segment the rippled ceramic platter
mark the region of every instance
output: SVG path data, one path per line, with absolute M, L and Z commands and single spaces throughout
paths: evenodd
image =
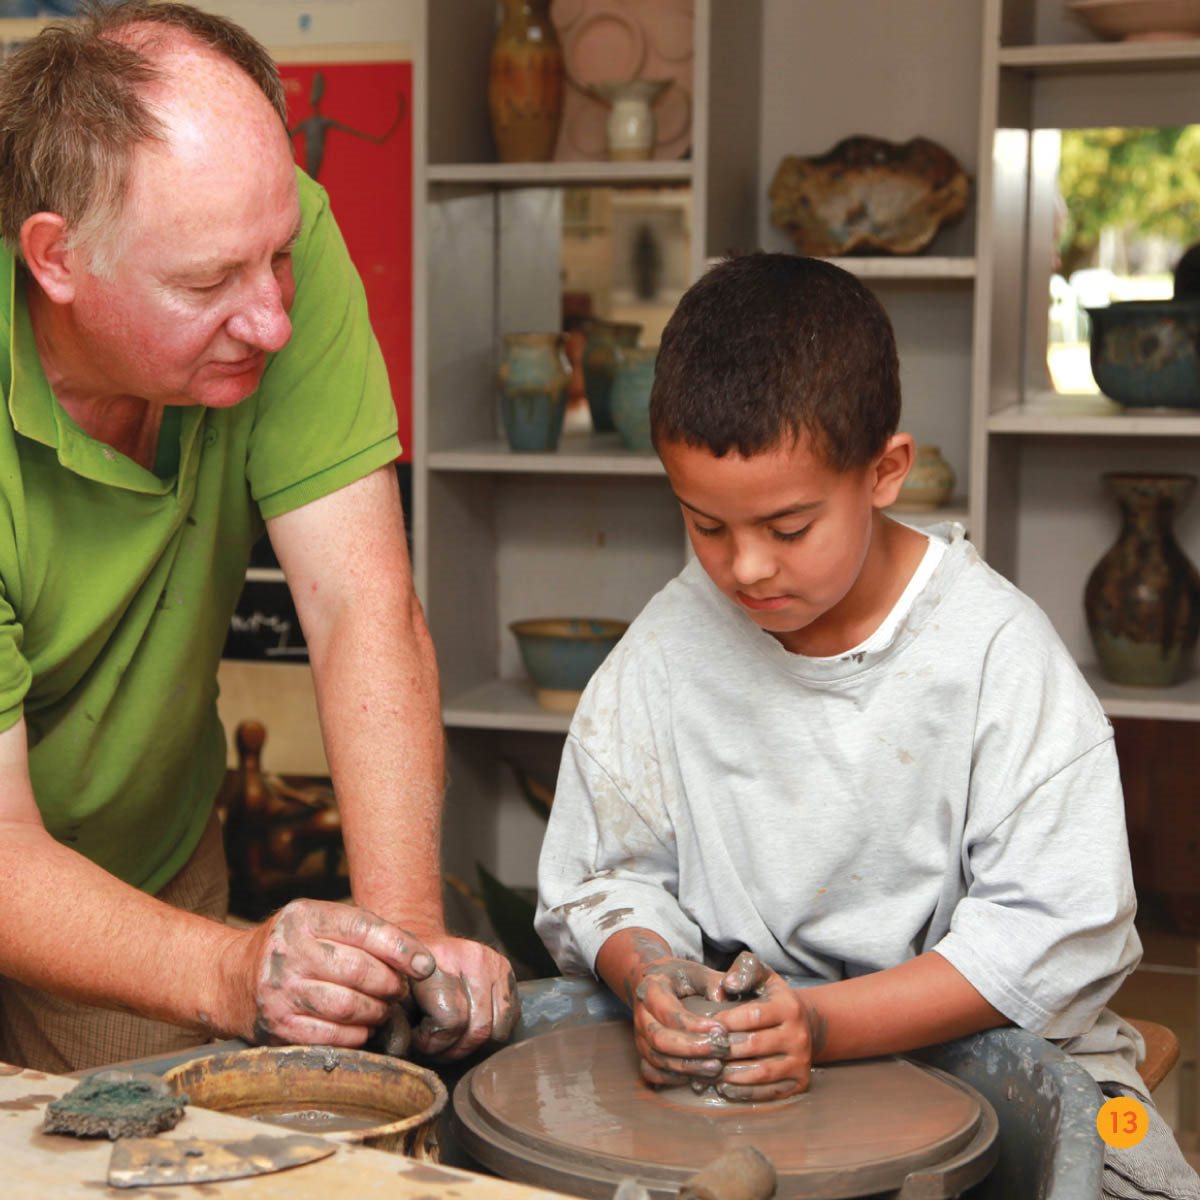
M 778 1175 L 777 1199 L 860 1197 L 884 1192 L 904 1196 L 955 1196 L 984 1178 L 996 1160 L 997 1118 L 985 1098 L 949 1075 L 897 1058 L 843 1064 L 815 1071 L 809 1092 L 793 1099 L 765 1104 L 688 1105 L 642 1082 L 629 1022 L 622 1020 L 559 1029 L 504 1048 L 470 1070 L 455 1089 L 453 1102 L 459 1141 L 475 1159 L 502 1176 L 532 1185 L 609 1200 L 621 1178 L 634 1177 L 655 1197 L 673 1198 L 695 1172 L 735 1146 L 751 1144 L 770 1159 Z
M 1150 40 L 1173 40 L 1200 37 L 1200 0 L 1069 0 L 1068 9 L 1085 20 L 1099 36 L 1131 41 Z
M 779 164 L 769 189 L 772 223 L 788 233 L 800 254 L 819 256 L 866 254 L 915 254 L 925 249 L 944 225 L 961 217 L 966 210 L 970 189 L 969 178 L 954 156 L 936 142 L 919 137 L 902 144 L 865 136 L 854 136 L 840 141 L 830 151 L 815 157 L 787 156 Z

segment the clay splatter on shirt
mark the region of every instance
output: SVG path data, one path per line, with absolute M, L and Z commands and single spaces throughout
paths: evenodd
M 608 892 L 600 892 L 556 906 L 553 911 L 565 917 L 577 910 L 585 910 L 593 908 L 608 900 Z
M 604 913 L 597 922 L 597 929 L 601 932 L 607 932 L 619 925 L 628 917 L 632 915 L 634 911 L 632 907 L 621 907 Z

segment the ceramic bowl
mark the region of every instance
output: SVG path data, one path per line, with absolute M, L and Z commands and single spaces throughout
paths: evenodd
M 943 225 L 962 216 L 967 206 L 970 180 L 957 160 L 938 143 L 919 137 L 900 145 L 875 137 L 857 136 L 844 139 L 823 155 L 812 157 L 787 156 L 781 160 L 769 189 L 772 222 L 790 235 L 799 254 L 829 256 L 856 254 L 914 254 L 924 249 Z
M 1106 396 L 1128 407 L 1200 408 L 1200 297 L 1180 300 L 1116 302 L 1105 307 L 1087 309 L 1091 322 L 1090 354 L 1092 371 L 1097 385 Z
M 192 1059 L 165 1072 L 164 1079 L 175 1093 L 185 1093 L 192 1104 L 350 1143 L 437 1161 L 436 1121 L 448 1101 L 445 1086 L 433 1071 L 404 1060 L 364 1051 L 328 1047 L 278 1046 L 220 1052 Z
M 1099 36 L 1109 38 L 1117 38 L 1128 41 L 1173 40 L 1193 38 L 1200 35 L 1200 0 L 1073 0 L 1066 7 L 1085 20 Z
M 523 662 L 534 684 L 538 705 L 553 711 L 572 712 L 587 682 L 629 626 L 624 621 L 590 618 L 545 618 L 513 622 L 509 627 L 516 638 Z

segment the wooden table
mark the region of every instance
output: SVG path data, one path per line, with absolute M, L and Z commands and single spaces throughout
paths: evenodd
M 72 1089 L 79 1080 L 0 1064 L 0 1192 L 6 1200 L 43 1200 L 47 1197 L 95 1200 L 99 1194 L 118 1200 L 123 1196 L 153 1200 L 224 1197 L 246 1200 L 322 1200 L 349 1195 L 361 1200 L 379 1197 L 400 1200 L 558 1200 L 557 1194 L 449 1167 L 435 1166 L 379 1151 L 339 1144 L 334 1155 L 317 1162 L 268 1175 L 208 1184 L 116 1189 L 107 1186 L 107 1171 L 113 1143 L 106 1139 L 84 1139 L 40 1133 L 46 1103 Z M 182 1121 L 167 1137 L 237 1140 L 263 1134 L 262 1122 L 189 1106 Z

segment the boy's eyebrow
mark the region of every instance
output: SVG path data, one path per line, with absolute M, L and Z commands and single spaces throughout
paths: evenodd
M 763 516 L 754 518 L 754 523 L 764 523 L 790 516 L 803 514 L 821 507 L 821 501 L 813 501 L 791 505 Z M 697 515 L 719 523 L 721 519 L 705 512 L 690 503 L 675 493 L 677 501 L 686 508 Z

